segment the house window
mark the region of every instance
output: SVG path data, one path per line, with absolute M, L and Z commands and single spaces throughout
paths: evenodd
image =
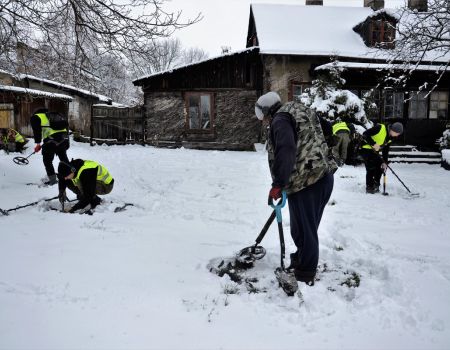
M 187 125 L 188 129 L 195 130 L 208 130 L 212 129 L 212 94 L 208 93 L 188 93 L 186 98 L 187 110 Z
M 384 48 L 394 48 L 395 28 L 394 24 L 386 20 L 381 19 L 371 21 L 369 35 L 369 45 L 373 47 L 375 46 L 379 47 L 380 46 Z
M 403 115 L 404 105 L 403 107 L 404 99 L 404 92 L 396 92 L 388 90 L 384 92 L 384 119 L 402 119 Z
M 448 118 L 448 109 L 449 97 L 449 93 L 444 91 L 437 91 L 431 93 L 430 98 L 430 116 L 429 114 L 430 119 L 444 119 L 444 120 Z
M 427 117 L 427 102 L 426 93 L 424 92 L 419 92 L 413 91 L 415 92 L 410 92 L 411 98 L 410 96 L 409 105 L 409 118 L 412 119 L 426 119 Z
M 368 119 L 373 120 L 378 120 L 380 114 L 381 98 L 380 90 L 372 89 L 370 90 L 361 90 L 361 98 L 368 102 L 364 104 L 368 107 L 366 107 L 366 114 Z
M 295 82 L 292 82 L 291 85 L 289 100 L 292 101 L 299 101 L 301 94 L 304 93 L 306 88 L 310 87 L 310 84 L 303 84 Z

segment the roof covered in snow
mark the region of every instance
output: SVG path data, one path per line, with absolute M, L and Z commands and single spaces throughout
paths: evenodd
M 404 70 L 406 65 L 398 64 L 369 63 L 357 62 L 333 62 L 316 67 L 315 70 L 319 70 L 328 69 L 334 67 L 339 67 L 353 69 L 369 69 L 380 70 L 395 69 Z M 450 66 L 440 65 L 412 65 L 411 68 L 414 68 L 415 71 L 433 71 L 437 72 L 446 71 L 450 71 Z
M 104 95 L 99 94 L 83 89 L 75 87 L 74 86 L 61 83 L 55 81 L 42 78 L 26 74 L 20 74 L 18 78 L 22 80 L 27 79 L 44 83 L 65 90 L 71 91 L 75 93 L 75 94 L 79 94 L 93 97 L 98 99 L 102 102 L 111 102 L 112 99 Z
M 255 22 L 259 45 L 261 53 L 266 54 L 318 55 L 334 55 L 356 57 L 367 57 L 368 49 L 359 34 L 353 31 L 354 27 L 365 20 L 374 13 L 372 9 L 365 7 L 340 7 L 318 6 L 285 5 L 275 4 L 252 4 L 251 8 Z
M 30 94 L 28 95 L 43 97 L 55 99 L 60 99 L 70 101 L 74 99 L 71 96 L 62 94 L 49 92 L 40 90 L 31 89 L 20 87 L 5 85 L 0 85 L 0 91 L 7 91 L 24 94 Z
M 251 4 L 251 10 L 254 18 L 261 54 L 313 55 L 335 56 L 355 58 L 382 59 L 386 57 L 381 49 L 374 49 L 366 46 L 361 36 L 352 29 L 363 22 L 368 18 L 383 13 L 398 19 L 397 10 L 389 9 L 384 9 L 374 12 L 370 7 L 346 7 L 293 5 L 281 4 Z M 439 61 L 445 61 L 444 57 Z

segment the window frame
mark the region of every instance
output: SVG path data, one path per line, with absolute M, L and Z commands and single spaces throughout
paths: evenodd
M 204 133 L 209 134 L 214 133 L 215 125 L 215 107 L 214 109 L 215 102 L 214 97 L 214 93 L 205 91 L 189 91 L 184 94 L 185 112 L 185 131 L 189 133 L 195 133 L 202 134 Z M 190 108 L 189 99 L 193 96 L 198 96 L 200 100 L 200 111 L 201 109 L 201 96 L 209 96 L 210 104 L 209 113 L 210 111 L 210 119 L 209 128 L 204 129 L 202 128 L 190 128 L 190 121 L 189 106 Z
M 300 96 L 298 95 L 294 95 L 294 87 L 296 86 L 300 86 L 301 90 L 301 93 L 304 93 L 306 89 L 312 86 L 313 85 L 309 82 L 291 81 L 290 80 L 290 84 L 288 94 L 288 100 L 291 101 L 295 101 L 294 98 L 296 96 Z
M 377 19 L 372 19 L 369 25 L 368 42 L 371 47 L 375 47 L 379 46 L 386 49 L 390 49 L 394 48 L 395 34 L 395 26 L 392 22 L 387 19 L 383 18 Z M 379 32 L 379 41 L 374 38 L 374 32 Z M 379 31 L 377 27 L 376 29 L 376 24 L 379 24 Z
M 392 90 L 388 89 L 390 90 L 384 90 L 383 93 L 383 108 L 382 121 L 387 120 L 404 119 L 405 111 L 405 92 L 403 91 L 398 91 Z M 393 93 L 393 103 L 392 103 L 394 115 L 391 117 L 386 117 L 386 108 L 387 106 L 391 106 L 391 104 L 388 105 L 386 102 L 386 98 L 389 93 Z M 400 104 L 401 106 L 401 112 L 399 116 L 395 115 L 396 109 L 396 103 L 398 103 L 398 97 L 401 93 L 402 97 L 402 100 Z
M 450 92 L 448 91 L 442 90 L 432 91 L 429 97 L 429 109 L 428 118 L 432 120 L 449 120 L 449 106 Z M 446 114 L 445 118 L 439 118 L 438 114 L 436 117 L 431 117 L 431 113 L 435 110 L 437 114 L 440 109 L 439 108 L 439 104 L 446 102 Z M 439 94 L 439 95 L 443 93 L 446 93 L 446 101 L 442 101 L 439 97 L 437 100 L 433 99 L 433 95 Z M 437 109 L 433 109 L 433 103 L 437 103 L 438 104 L 438 108 Z
M 408 119 L 411 120 L 421 120 L 428 119 L 429 117 L 428 107 L 429 105 L 429 99 L 426 92 L 418 91 L 409 91 L 408 93 L 409 95 L 408 100 Z M 423 103 L 425 108 L 425 112 L 424 117 L 419 118 L 417 117 L 412 118 L 411 116 L 413 108 L 413 103 Z M 421 95 L 425 97 L 426 98 L 419 100 L 414 98 L 419 96 Z

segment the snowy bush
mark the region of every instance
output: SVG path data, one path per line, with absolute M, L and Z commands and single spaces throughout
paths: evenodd
M 371 125 L 366 116 L 364 101 L 349 90 L 341 89 L 346 82 L 341 76 L 343 68 L 337 66 L 338 61 L 334 61 L 327 69 L 320 70 L 318 78 L 312 82 L 313 86 L 309 88 L 301 95 L 300 99 L 303 103 L 317 112 L 321 116 L 331 122 L 344 121 L 369 126 Z
M 450 149 L 450 129 L 448 129 L 444 131 L 443 135 L 439 140 L 440 148 L 443 149 Z

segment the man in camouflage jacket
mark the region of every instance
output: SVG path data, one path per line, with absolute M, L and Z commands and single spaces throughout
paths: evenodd
M 270 124 L 268 139 L 268 151 L 269 165 L 273 181 L 269 194 L 269 199 L 278 200 L 281 196 L 282 189 L 286 191 L 288 198 L 290 217 L 291 235 L 297 248 L 297 252 L 291 254 L 291 267 L 297 280 L 313 285 L 319 257 L 318 229 L 324 209 L 331 195 L 334 182 L 333 175 L 337 168 L 336 164 L 329 149 L 321 126 L 321 122 L 314 112 L 299 102 L 288 102 L 282 106 L 279 95 L 274 92 L 269 92 L 258 99 L 255 108 L 257 118 Z

